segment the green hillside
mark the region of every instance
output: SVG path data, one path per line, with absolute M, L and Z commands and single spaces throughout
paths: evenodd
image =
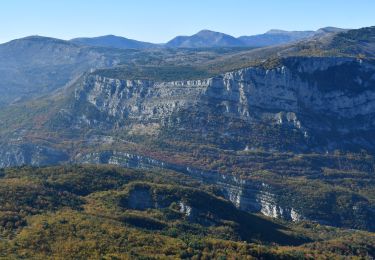
M 373 234 L 359 231 L 347 231 L 305 222 L 295 225 L 275 222 L 259 216 L 239 211 L 230 203 L 222 198 L 215 186 L 206 186 L 177 173 L 165 171 L 139 171 L 108 166 L 58 166 L 60 167 L 37 168 L 26 167 L 5 169 L 1 171 L 0 186 L 1 199 L 0 218 L 0 256 L 6 259 L 63 259 L 86 259 L 90 258 L 119 259 L 143 258 L 148 259 L 173 258 L 191 258 L 195 259 L 216 258 L 264 258 L 268 259 L 289 258 L 295 259 L 312 258 L 318 255 L 323 258 L 346 257 L 353 255 L 369 257 L 375 253 L 375 238 Z

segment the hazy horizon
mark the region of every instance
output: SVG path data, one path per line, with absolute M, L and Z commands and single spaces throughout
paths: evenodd
M 237 37 L 244 35 L 262 34 L 271 29 L 278 29 L 290 31 L 316 30 L 320 28 L 330 26 L 342 28 L 358 28 L 374 25 L 372 10 L 375 10 L 375 2 L 367 0 L 355 1 L 343 1 L 334 0 L 329 2 L 320 0 L 312 2 L 302 1 L 291 1 L 287 3 L 274 0 L 258 2 L 242 0 L 229 1 L 225 0 L 208 0 L 203 2 L 195 0 L 174 2 L 166 0 L 153 1 L 141 0 L 136 2 L 88 0 L 78 1 L 69 0 L 48 2 L 40 0 L 5 0 L 1 2 L 0 21 L 3 26 L 0 38 L 0 43 L 32 35 L 37 35 L 67 40 L 78 37 L 95 37 L 105 35 L 115 35 L 146 42 L 163 43 L 179 35 L 191 35 L 203 29 L 221 32 Z

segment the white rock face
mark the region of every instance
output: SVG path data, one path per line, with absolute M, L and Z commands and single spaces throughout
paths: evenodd
M 301 220 L 302 218 L 302 216 L 292 208 L 291 207 L 290 216 L 292 220 L 292 221 L 296 222 Z
M 86 100 L 95 106 L 101 111 L 106 113 L 110 116 L 124 119 L 125 118 L 144 120 L 161 119 L 170 115 L 175 111 L 185 107 L 192 106 L 198 102 L 199 98 L 203 93 L 210 83 L 211 79 L 203 80 L 187 81 L 165 82 L 157 82 L 142 80 L 120 80 L 107 78 L 99 76 L 92 76 L 86 79 L 83 92 Z M 76 98 L 80 98 L 80 93 L 76 92 Z
M 216 184 L 222 189 L 226 198 L 234 204 L 237 208 L 251 212 L 259 212 L 267 216 L 275 218 L 280 218 L 293 221 L 299 221 L 306 218 L 295 209 L 295 205 L 289 204 L 281 204 L 279 199 L 271 186 L 265 183 L 253 183 L 237 177 L 229 175 L 221 175 L 215 172 L 208 172 L 188 167 L 180 166 L 156 160 L 152 158 L 123 152 L 108 151 L 101 153 L 91 153 L 84 155 L 79 155 L 76 160 L 82 163 L 110 163 L 133 168 L 163 168 L 182 172 L 192 177 L 202 180 L 203 182 Z M 181 200 L 178 204 L 181 212 L 190 217 L 193 213 L 193 208 Z
M 238 208 L 240 208 L 241 204 L 242 193 L 242 189 L 238 187 L 234 186 L 233 187 L 229 186 L 227 186 L 228 199 Z
M 191 206 L 188 205 L 181 201 L 179 202 L 180 212 L 182 213 L 189 217 L 191 214 L 192 210 Z
M 306 59 L 300 58 L 296 64 L 268 70 L 253 67 L 226 73 L 217 77 L 208 79 L 166 82 L 157 82 L 145 80 L 122 80 L 106 78 L 98 75 L 88 76 L 83 84 L 83 89 L 76 91 L 76 99 L 85 99 L 103 112 L 118 119 L 132 119 L 144 121 L 156 120 L 160 121 L 169 117 L 172 113 L 186 108 L 206 105 L 223 108 L 223 113 L 231 117 L 238 117 L 249 120 L 254 117 L 262 118 L 263 117 L 272 118 L 275 123 L 282 124 L 286 123 L 293 124 L 295 128 L 300 129 L 305 128 L 299 117 L 308 114 L 327 115 L 349 119 L 375 113 L 375 65 L 347 58 L 314 58 Z M 312 73 L 326 72 L 325 70 L 338 68 L 351 65 L 355 68 L 353 72 L 360 89 L 348 91 L 348 86 L 333 85 L 328 81 L 323 83 L 321 78 Z
M 322 91 L 321 86 L 317 86 L 314 81 L 303 80 L 298 72 L 311 73 L 347 63 L 357 65 L 364 71 L 371 71 L 375 80 L 375 66 L 369 64 L 365 65 L 357 61 L 344 58 L 336 58 L 334 59 L 312 59 L 300 62 L 297 72 L 294 68 L 283 67 L 270 70 L 266 70 L 259 68 L 249 68 L 225 74 L 221 77 L 213 80 L 207 89 L 207 94 L 218 99 L 225 99 L 227 110 L 235 114 L 247 117 L 254 108 L 266 110 L 284 111 L 289 121 L 293 121 L 298 128 L 298 121 L 296 114 L 307 108 L 310 111 L 316 113 L 327 113 L 338 116 L 350 118 L 360 115 L 365 115 L 371 112 L 374 113 L 375 103 L 375 90 L 373 85 L 369 85 L 367 89 L 365 88 L 357 92 L 348 93 L 346 86 L 333 86 L 329 91 Z M 359 82 L 364 81 L 359 78 Z
M 215 184 L 219 184 L 225 192 L 226 198 L 234 204 L 238 208 L 246 211 L 255 212 L 259 212 L 267 216 L 274 218 L 278 218 L 296 222 L 304 219 L 304 216 L 298 213 L 296 209 L 291 205 L 281 205 L 277 196 L 273 192 L 273 188 L 269 185 L 262 182 L 259 186 L 255 183 L 245 181 L 235 177 L 236 176 L 228 176 L 225 178 L 218 178 Z
M 261 191 L 257 196 L 257 200 L 260 204 L 261 208 L 260 212 L 265 215 L 271 217 L 276 218 L 280 218 L 293 221 L 293 222 L 297 222 L 304 218 L 290 205 L 284 207 L 279 205 L 276 199 L 275 195 L 269 192 Z
M 81 88 L 76 90 L 76 99 L 78 103 L 86 101 L 93 105 L 107 117 L 109 123 L 108 127 L 120 125 L 130 125 L 129 129 L 136 131 L 143 129 L 147 133 L 156 133 L 161 126 L 179 125 L 182 119 L 178 116 L 178 112 L 192 110 L 205 113 L 218 112 L 233 122 L 240 120 L 248 123 L 261 122 L 271 126 L 276 125 L 289 128 L 291 132 L 301 137 L 300 142 L 305 142 L 298 147 L 304 149 L 311 144 L 311 140 L 321 140 L 322 136 L 332 138 L 324 141 L 326 147 L 318 147 L 314 150 L 333 150 L 343 146 L 339 144 L 343 139 L 348 145 L 353 144 L 361 148 L 375 149 L 374 140 L 367 134 L 348 140 L 337 136 L 337 133 L 346 134 L 360 131 L 375 132 L 375 65 L 347 58 L 297 58 L 289 61 L 282 67 L 268 70 L 256 67 L 252 67 L 226 73 L 210 79 L 164 82 L 159 82 L 144 80 L 122 80 L 106 78 L 98 75 L 89 75 L 83 83 Z M 333 82 L 325 78 L 336 70 L 341 76 L 344 72 L 340 66 L 352 66 L 353 74 L 349 77 L 356 77 L 353 82 Z M 100 125 L 100 120 L 96 117 L 82 115 L 80 122 L 89 126 Z M 219 134 L 231 136 L 231 132 L 224 132 Z M 267 149 L 273 149 L 271 144 Z M 180 128 L 185 129 L 186 125 Z

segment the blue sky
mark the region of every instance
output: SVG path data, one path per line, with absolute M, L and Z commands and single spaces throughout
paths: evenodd
M 30 35 L 40 35 L 66 39 L 82 36 L 96 36 L 108 34 L 113 34 L 135 39 L 154 42 L 165 42 L 177 35 L 191 35 L 202 29 L 208 29 L 222 32 L 237 36 L 258 34 L 273 28 L 289 30 L 313 30 L 327 26 L 333 26 L 347 28 L 356 28 L 375 25 L 375 0 L 132 0 L 0 0 L 0 43 Z

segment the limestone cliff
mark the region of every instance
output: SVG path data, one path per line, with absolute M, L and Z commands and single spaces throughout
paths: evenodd
M 192 167 L 175 164 L 140 155 L 114 151 L 105 151 L 78 155 L 74 160 L 81 164 L 112 164 L 126 167 L 142 169 L 158 168 L 172 170 L 183 173 L 201 181 L 206 184 L 213 184 L 220 188 L 223 196 L 239 209 L 249 212 L 261 213 L 267 216 L 286 220 L 296 222 L 303 220 L 315 221 L 324 224 L 339 226 L 347 226 L 346 222 L 354 216 L 357 216 L 353 221 L 353 227 L 358 224 L 364 229 L 373 230 L 374 228 L 373 222 L 374 218 L 373 214 L 374 208 L 372 204 L 362 198 L 357 198 L 353 195 L 351 206 L 346 208 L 342 208 L 342 213 L 336 212 L 331 212 L 337 207 L 342 207 L 334 201 L 327 201 L 328 207 L 321 207 L 319 203 L 313 203 L 301 194 L 290 194 L 281 186 L 272 185 L 259 180 L 241 178 L 232 174 L 221 174 L 217 172 L 198 169 Z M 182 211 L 187 214 L 189 210 L 186 206 L 180 205 Z M 146 197 L 141 194 L 140 197 Z
M 252 67 L 230 72 L 208 79 L 165 82 L 158 82 L 147 80 L 123 80 L 106 78 L 95 74 L 87 76 L 75 94 L 76 102 L 81 103 L 86 102 L 96 108 L 104 117 L 111 127 L 135 124 L 147 124 L 152 122 L 162 126 L 185 128 L 191 126 L 208 131 L 222 131 L 220 135 L 233 135 L 244 138 L 241 150 L 246 146 L 261 146 L 261 144 L 254 144 L 245 136 L 257 134 L 256 125 L 263 125 L 273 131 L 278 127 L 295 136 L 294 144 L 284 145 L 287 150 L 294 150 L 299 148 L 323 151 L 337 149 L 365 149 L 374 150 L 375 145 L 374 138 L 370 133 L 375 129 L 374 117 L 375 109 L 375 66 L 372 62 L 349 58 L 288 58 L 283 60 L 281 65 L 271 69 L 260 67 Z M 248 131 L 231 132 L 231 128 L 220 129 L 207 123 L 207 118 L 213 116 L 225 118 L 227 125 L 239 121 L 244 124 Z M 269 149 L 283 149 L 276 144 L 270 143 L 264 138 L 264 146 Z M 89 123 L 96 123 L 99 118 L 92 118 L 88 115 L 83 115 Z

